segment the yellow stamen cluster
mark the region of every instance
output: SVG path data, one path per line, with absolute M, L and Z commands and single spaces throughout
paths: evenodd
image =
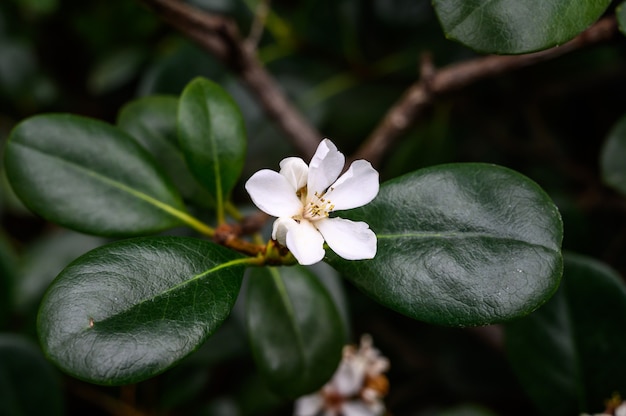
M 316 219 L 327 218 L 334 208 L 335 207 L 331 202 L 331 201 L 323 197 L 325 194 L 318 194 L 318 192 L 315 192 L 315 197 L 309 202 L 305 208 L 304 217 L 312 220 Z

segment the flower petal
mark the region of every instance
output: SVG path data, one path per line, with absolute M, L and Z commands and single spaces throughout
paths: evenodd
M 324 399 L 320 393 L 313 394 L 301 397 L 295 402 L 294 416 L 315 416 L 323 409 L 324 403 Z
M 385 408 L 377 407 L 371 407 L 362 401 L 358 400 L 354 400 L 349 402 L 345 402 L 342 406 L 341 411 L 342 416 L 380 416 Z
M 355 208 L 366 204 L 372 201 L 378 193 L 379 189 L 379 173 L 372 167 L 370 163 L 364 160 L 358 160 L 353 162 L 349 169 L 330 187 L 325 196 L 334 206 L 334 211 Z
M 316 152 L 309 165 L 308 184 L 308 194 L 312 197 L 317 191 L 320 195 L 323 192 L 336 180 L 343 169 L 345 162 L 345 157 L 329 139 L 324 139 L 319 145 Z
M 266 169 L 254 173 L 246 183 L 245 187 L 255 205 L 260 209 L 270 215 L 277 217 L 289 217 L 299 214 L 302 210 L 302 204 L 300 200 L 296 195 L 296 191 L 290 183 L 287 178 L 277 172 Z
M 375 256 L 377 249 L 377 239 L 375 234 L 365 222 L 356 222 L 341 218 L 327 218 L 316 222 L 315 225 L 331 249 L 341 257 L 348 260 L 355 260 L 370 259 Z
M 320 233 L 309 221 L 303 220 L 297 222 L 290 218 L 280 218 L 275 221 L 272 237 L 288 248 L 301 265 L 309 265 L 314 264 L 322 260 L 325 254 L 323 246 L 324 240 Z M 285 239 L 285 243 L 281 243 L 281 239 Z
M 280 163 L 280 174 L 284 176 L 294 188 L 296 191 L 307 185 L 308 171 L 308 166 L 301 158 L 295 157 L 289 157 L 284 159 Z

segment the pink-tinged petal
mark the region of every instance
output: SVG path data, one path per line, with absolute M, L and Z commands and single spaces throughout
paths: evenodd
M 301 265 L 312 265 L 322 260 L 325 254 L 323 246 L 324 240 L 322 236 L 314 226 L 308 221 L 302 219 L 299 223 L 293 220 L 293 223 L 285 221 L 279 226 L 287 229 L 276 229 L 276 235 L 286 231 L 286 246 L 291 252 Z
M 372 201 L 378 193 L 379 189 L 379 173 L 372 167 L 370 163 L 364 160 L 356 160 L 350 167 L 328 190 L 325 197 L 334 207 L 334 211 L 354 208 L 362 206 Z
M 308 184 L 308 194 L 312 197 L 317 192 L 320 194 L 326 190 L 339 176 L 345 164 L 345 158 L 343 154 L 337 150 L 336 146 L 329 139 L 324 139 L 319 145 L 316 152 L 309 165 Z
M 280 174 L 284 176 L 290 183 L 293 187 L 294 191 L 302 188 L 307 185 L 308 171 L 308 166 L 301 158 L 293 157 L 283 159 L 280 163 Z
M 301 397 L 295 402 L 294 416 L 315 416 L 323 409 L 324 403 L 324 399 L 320 393 L 313 394 Z
M 328 218 L 316 222 L 315 225 L 324 238 L 329 247 L 336 253 L 343 258 L 349 260 L 354 260 L 371 259 L 376 255 L 377 247 L 377 241 L 375 233 L 369 227 L 365 222 L 356 222 L 341 218 Z
M 260 209 L 270 215 L 277 217 L 290 217 L 299 214 L 302 210 L 302 204 L 300 200 L 296 195 L 295 191 L 292 186 L 286 178 L 277 172 L 265 169 L 257 172 L 246 182 L 245 187 L 255 205 Z

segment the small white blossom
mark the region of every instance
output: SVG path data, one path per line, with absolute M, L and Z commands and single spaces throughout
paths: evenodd
M 332 378 L 319 392 L 299 398 L 295 404 L 294 416 L 380 416 L 386 411 L 382 400 L 388 390 L 388 380 L 383 374 L 389 369 L 389 362 L 373 345 L 371 337 L 366 335 L 361 338 L 361 343 L 358 349 L 352 345 L 344 346 L 342 361 Z
M 331 212 L 359 207 L 373 200 L 379 189 L 379 174 L 368 161 L 356 160 L 345 173 L 339 177 L 344 167 L 345 157 L 330 140 L 325 139 L 320 144 L 308 167 L 302 159 L 294 157 L 283 159 L 280 164 L 280 173 L 266 169 L 256 172 L 247 182 L 245 187 L 256 206 L 268 214 L 277 217 L 273 225 L 272 238 L 288 248 L 301 265 L 309 265 L 321 261 L 325 254 L 323 245 L 325 241 L 332 250 L 340 256 L 349 260 L 371 259 L 375 256 L 377 247 L 376 236 L 366 223 L 328 216 Z

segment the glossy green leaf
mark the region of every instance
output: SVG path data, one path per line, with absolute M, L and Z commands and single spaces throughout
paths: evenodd
M 604 402 L 617 392 L 626 398 L 626 379 L 623 372 L 626 367 L 625 333 L 626 321 L 626 285 L 616 272 L 604 264 L 593 259 L 577 255 L 566 255 L 563 283 L 556 295 L 544 306 L 530 316 L 506 325 L 506 347 L 513 368 L 528 394 L 543 414 L 554 416 L 578 414 L 582 412 L 599 413 L 604 409 Z
M 562 44 L 576 36 L 600 18 L 612 0 L 498 0 L 433 0 L 434 7 L 446 36 L 480 52 L 506 54 L 521 54 L 545 49 Z
M 187 85 L 180 98 L 178 114 L 178 133 L 183 153 L 192 172 L 196 177 L 210 192 L 216 199 L 218 212 L 222 211 L 223 205 L 239 177 L 243 168 L 245 158 L 247 141 L 243 119 L 237 104 L 220 86 L 204 78 L 197 78 Z
M 623 116 L 616 124 L 610 132 L 601 150 L 601 157 L 600 161 L 603 180 L 610 186 L 626 195 L 626 116 Z
M 37 116 L 24 120 L 12 131 L 6 148 L 5 159 L 7 175 L 15 192 L 29 209 L 48 220 L 78 231 L 101 235 L 135 235 L 159 231 L 182 224 L 181 218 L 186 217 L 185 208 L 178 194 L 154 163 L 153 159 L 127 134 L 115 127 L 93 119 L 71 115 L 51 114 Z
M 249 335 L 255 360 L 260 370 L 274 391 L 283 396 L 294 398 L 318 389 L 329 380 L 338 365 L 345 334 L 339 313 L 329 294 L 316 277 L 306 269 L 299 267 L 292 267 L 253 269 L 250 275 L 247 302 L 247 322 Z
M 34 344 L 21 337 L 11 334 L 0 334 L 0 413 L 4 416 L 35 416 L 39 415 L 60 416 L 64 414 L 63 395 L 58 375 L 50 364 L 46 361 L 41 352 Z
M 43 299 L 38 318 L 38 332 L 44 351 L 63 370 L 76 377 L 99 384 L 115 385 L 131 383 L 146 379 L 165 370 L 198 348 L 219 326 L 230 313 L 239 291 L 243 273 L 243 266 L 239 255 L 225 248 L 202 240 L 177 237 L 148 237 L 121 241 L 92 250 L 72 263 L 57 277 Z
M 373 260 L 346 261 L 327 251 L 329 262 L 358 287 L 383 305 L 416 319 L 432 323 L 453 326 L 479 325 L 500 322 L 532 312 L 549 298 L 558 286 L 562 270 L 560 247 L 562 236 L 562 224 L 557 208 L 539 186 L 521 174 L 499 166 L 483 164 L 454 164 L 436 166 L 399 177 L 382 185 L 378 196 L 369 204 L 351 211 L 338 213 L 343 217 L 367 222 L 378 236 L 378 252 Z
M 117 125 L 136 139 L 142 147 L 148 151 L 155 159 L 157 163 L 169 177 L 184 198 L 204 207 L 214 206 L 214 199 L 205 188 L 200 185 L 190 171 L 186 164 L 178 141 L 177 124 L 178 98 L 173 96 L 148 96 L 132 101 L 124 106 L 118 116 Z

